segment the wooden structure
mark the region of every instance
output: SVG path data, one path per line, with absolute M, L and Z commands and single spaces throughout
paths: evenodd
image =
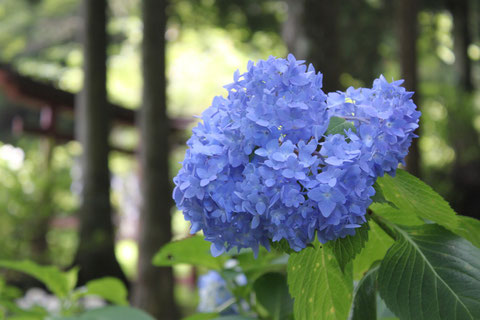
M 61 114 L 69 115 L 74 120 L 75 94 L 67 91 L 62 90 L 49 83 L 43 82 L 20 74 L 8 65 L 0 63 L 0 89 L 6 96 L 10 100 L 30 109 L 40 111 L 40 120 L 38 126 L 30 126 L 26 124 L 22 116 L 18 116 L 13 119 L 12 128 L 15 133 L 27 133 L 35 135 L 46 136 L 54 138 L 58 142 L 65 142 L 74 140 L 74 136 L 73 127 L 66 132 L 59 130 L 57 124 L 57 120 Z M 121 125 L 134 127 L 136 119 L 136 111 L 122 107 L 116 104 L 109 103 L 112 114 L 112 125 Z M 184 130 L 192 121 L 191 119 L 181 118 L 170 119 L 170 128 L 173 133 Z M 123 148 L 119 146 L 111 146 L 112 151 L 113 150 L 129 154 L 135 154 L 138 150 L 131 150 Z

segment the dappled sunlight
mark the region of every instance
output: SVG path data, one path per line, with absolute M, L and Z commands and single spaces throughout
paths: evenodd
M 5 144 L 0 146 L 0 161 L 4 161 L 10 169 L 15 170 L 19 170 L 22 166 L 24 161 L 25 155 L 24 151 L 20 148 L 18 148 L 8 144 Z
M 138 250 L 138 246 L 135 241 L 127 239 L 123 240 L 117 241 L 115 249 L 115 253 L 118 260 L 120 264 L 124 271 L 130 279 L 135 279 L 137 275 Z
M 211 28 L 198 31 L 191 29 L 183 30 L 177 41 L 169 46 L 167 52 L 169 87 L 168 85 L 169 102 L 169 114 L 173 116 L 183 115 L 184 116 L 199 115 L 210 104 L 214 95 L 226 95 L 226 90 L 222 86 L 233 81 L 231 74 L 240 66 L 244 66 L 242 72 L 245 71 L 248 58 L 247 54 L 236 49 L 235 43 L 224 30 Z

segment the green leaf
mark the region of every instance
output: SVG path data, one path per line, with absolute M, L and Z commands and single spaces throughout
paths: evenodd
M 73 267 L 69 270 L 63 273 L 65 276 L 67 280 L 68 286 L 68 291 L 70 292 L 75 289 L 76 286 L 78 281 L 78 277 L 79 267 L 75 266 L 76 267 Z
M 389 309 L 388 308 L 383 300 L 377 291 L 377 318 L 381 319 L 382 320 L 399 320 L 399 318 L 395 316 L 395 314 Z M 378 280 L 377 282 L 377 290 L 378 288 Z M 378 277 L 378 273 L 377 271 L 377 275 Z
M 254 286 L 257 302 L 265 308 L 269 313 L 272 320 L 280 320 L 289 319 L 293 313 L 293 301 L 289 293 L 286 278 L 285 276 L 279 273 L 267 273 L 255 281 Z
M 31 310 L 35 312 L 30 312 L 22 309 L 15 303 L 15 299 L 16 300 L 24 295 L 20 289 L 16 287 L 7 285 L 4 279 L 0 277 L 0 314 L 2 311 L 6 314 L 9 313 L 9 319 L 11 319 L 13 314 L 16 316 L 25 315 L 29 315 L 33 314 L 37 316 L 37 318 L 41 318 L 42 314 L 44 316 L 48 314 L 48 312 L 44 310 L 43 314 L 36 310 Z
M 287 240 L 286 239 L 282 239 L 279 241 L 271 241 L 270 239 L 270 244 L 272 248 L 279 252 L 284 253 L 290 254 L 296 252 L 292 249 L 291 249 L 289 244 Z
M 469 240 L 473 244 L 479 248 L 480 248 L 480 221 L 474 218 L 463 216 L 458 215 L 459 224 L 455 233 Z
M 394 241 L 371 219 L 369 221 L 369 227 L 370 227 L 368 239 L 363 250 L 356 256 L 353 262 L 354 274 L 354 280 L 360 280 L 369 269 L 372 264 L 377 260 L 382 260 L 388 250 Z
M 110 277 L 106 277 L 102 278 L 89 281 L 86 285 L 86 291 L 83 295 L 95 295 L 99 296 L 108 301 L 114 304 L 121 305 L 128 305 L 127 297 L 128 293 L 126 288 L 122 281 L 116 278 Z
M 345 130 L 351 129 L 355 133 L 356 129 L 352 121 L 346 121 L 345 119 L 338 117 L 331 117 L 330 120 L 327 130 L 325 134 L 326 135 L 331 135 L 338 134 L 345 135 Z
M 480 250 L 464 239 L 435 224 L 410 227 L 401 227 L 390 224 L 397 234 L 397 239 L 386 255 L 381 264 L 378 275 L 378 282 L 380 294 L 389 308 L 402 319 L 460 319 L 480 319 Z
M 73 269 L 75 271 L 62 272 L 57 268 L 53 266 L 42 266 L 28 260 L 20 261 L 0 260 L 0 267 L 22 272 L 27 274 L 35 278 L 45 284 L 48 289 L 59 298 L 66 298 L 72 287 L 72 281 L 73 273 L 79 272 L 77 268 Z M 76 279 L 75 275 L 74 279 Z
M 285 267 L 288 260 L 288 256 L 284 253 L 274 250 L 268 251 L 263 247 L 259 247 L 259 253 L 257 258 L 254 257 L 253 252 L 249 252 L 241 253 L 235 257 L 244 273 L 248 273 L 252 271 L 255 273 L 263 269 L 267 270 L 261 274 L 271 271 L 273 265 L 280 265 L 279 268 Z M 287 259 L 283 258 L 287 256 Z
M 368 240 L 368 232 L 369 228 L 368 223 L 364 223 L 361 227 L 356 229 L 355 235 L 337 239 L 336 240 L 327 242 L 326 245 L 331 248 L 335 256 L 342 271 L 344 271 L 345 267 L 350 261 L 354 259 L 357 254 L 365 247 L 365 244 Z
M 247 285 L 235 288 L 239 291 L 233 293 L 237 295 L 236 293 L 243 298 L 247 298 L 253 287 L 254 282 L 265 273 L 272 272 L 280 272 L 285 271 L 288 260 L 288 255 L 284 253 L 281 254 L 277 251 L 273 250 L 269 253 L 265 248 L 260 248 L 259 255 L 256 260 L 251 252 L 241 254 L 235 257 L 238 261 L 241 268 L 242 272 L 247 278 Z
M 376 180 L 378 184 L 382 189 L 386 199 L 395 203 L 402 215 L 409 214 L 415 214 L 420 218 L 430 220 L 448 228 L 448 225 L 456 225 L 456 214 L 446 201 L 428 185 L 414 176 L 403 170 L 398 169 L 395 178 L 387 175 Z
M 375 203 L 383 204 L 387 204 L 394 208 L 398 209 L 398 207 L 392 202 L 387 200 L 384 195 L 381 187 L 376 181 L 373 186 L 376 192 L 374 196 L 371 197 L 371 200 Z
M 225 256 L 213 257 L 210 252 L 210 243 L 205 240 L 200 236 L 193 236 L 182 240 L 171 242 L 162 247 L 153 258 L 152 263 L 156 266 L 171 266 L 182 263 L 195 265 L 196 266 L 202 266 L 210 269 L 221 270 L 226 260 Z
M 36 305 L 29 309 L 23 309 L 18 306 L 14 301 L 6 301 L 6 303 L 0 300 L 1 304 L 0 305 L 0 309 L 4 307 L 8 316 L 7 320 L 41 320 L 48 319 L 49 312 L 43 307 Z
M 393 222 L 404 225 L 420 225 L 427 221 L 434 222 L 465 238 L 480 248 L 480 222 L 471 222 L 475 220 L 470 220 L 466 223 L 464 218 L 456 215 L 454 211 L 444 199 L 430 187 L 422 181 L 403 170 L 398 169 L 395 177 L 393 178 L 387 175 L 377 180 L 378 185 L 382 188 L 385 198 L 389 201 L 394 202 L 398 209 L 393 208 L 384 204 L 373 204 L 369 207 L 377 214 L 384 217 Z
M 376 304 L 377 296 L 376 284 L 377 282 L 377 274 L 380 264 L 377 260 L 370 269 L 360 281 L 357 285 L 354 291 L 354 295 L 353 302 L 349 318 L 349 320 L 377 320 L 377 302 Z
M 342 272 L 332 251 L 329 247 L 323 246 L 317 241 L 314 241 L 313 247 L 308 247 L 297 253 L 291 255 L 287 267 L 289 289 L 291 294 L 294 299 L 294 313 L 295 319 L 314 319 L 318 320 L 329 319 L 346 319 L 348 315 L 352 299 L 352 295 L 353 285 L 351 264 L 349 264 L 344 272 Z
M 102 308 L 94 309 L 90 311 L 86 312 L 79 316 L 74 317 L 62 318 L 58 319 L 71 320 L 133 320 L 131 319 L 140 320 L 155 320 L 153 317 L 141 310 L 132 307 L 120 306 L 108 306 Z
M 0 299 L 5 299 L 14 300 L 23 296 L 23 294 L 21 290 L 16 287 L 7 285 L 4 279 L 0 277 Z
M 44 319 L 50 320 L 50 318 L 48 316 L 48 312 L 44 312 L 46 313 L 42 316 L 37 315 L 33 314 L 28 314 L 28 312 L 27 312 L 20 314 L 16 314 L 7 318 L 9 320 L 46 320 Z
M 248 317 L 239 315 L 231 315 L 227 316 L 223 316 L 212 319 L 214 320 L 257 320 L 257 318 Z
M 191 316 L 181 319 L 184 320 L 257 320 L 257 318 L 256 318 L 247 317 L 239 315 L 221 316 L 217 313 L 198 313 Z
M 198 313 L 193 315 L 192 315 L 182 319 L 183 320 L 210 320 L 215 319 L 219 317 L 219 314 L 217 313 Z

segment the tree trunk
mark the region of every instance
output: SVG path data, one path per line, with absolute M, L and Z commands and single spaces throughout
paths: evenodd
M 294 54 L 297 59 L 304 59 L 313 64 L 317 70 L 323 74 L 323 89 L 325 92 L 336 91 L 342 89 L 340 82 L 340 75 L 341 71 L 339 45 L 338 20 L 338 1 L 314 0 L 288 0 L 288 17 L 283 29 L 283 37 L 290 52 Z
M 418 23 L 418 0 L 398 0 L 397 15 L 398 24 L 399 52 L 401 71 L 401 77 L 405 80 L 404 85 L 408 91 L 415 91 L 414 100 L 420 110 L 419 102 L 420 102 L 417 83 L 417 43 Z M 417 177 L 421 177 L 421 161 L 418 143 L 418 139 L 414 139 L 410 148 L 406 161 L 406 167 L 409 172 Z M 417 129 L 416 134 L 419 135 L 419 130 Z
M 458 83 L 464 91 L 471 93 L 474 89 L 471 76 L 471 63 L 468 54 L 468 47 L 471 42 L 471 33 L 469 27 L 469 0 L 449 0 L 448 5 L 452 14 L 454 22 L 453 36 L 454 40 L 455 64 Z
M 138 278 L 134 291 L 134 304 L 148 312 L 158 319 L 166 320 L 179 318 L 174 299 L 173 292 L 174 281 L 171 268 L 159 268 L 152 265 L 152 258 L 159 248 L 171 240 L 171 209 L 172 203 L 168 161 L 169 149 L 168 139 L 169 127 L 166 111 L 165 48 L 166 8 L 166 0 L 142 0 L 142 7 L 144 26 L 144 35 L 142 51 L 143 55 L 143 106 L 141 110 L 139 122 L 141 133 L 141 149 L 140 158 L 142 171 L 141 184 L 143 198 L 140 224 Z
M 447 107 L 451 115 L 448 119 L 448 128 L 450 142 L 455 152 L 455 160 L 451 173 L 451 177 L 453 184 L 450 200 L 455 210 L 461 214 L 468 215 L 473 217 L 480 218 L 478 208 L 480 204 L 478 194 L 480 194 L 480 152 L 478 148 L 478 134 L 473 125 L 475 114 L 472 95 L 474 88 L 471 77 L 471 64 L 468 54 L 468 48 L 471 42 L 470 24 L 469 17 L 469 0 L 449 0 L 448 5 L 453 17 L 454 25 L 453 35 L 454 39 L 455 63 L 457 86 L 454 101 Z
M 84 82 L 83 89 L 76 102 L 76 135 L 82 146 L 83 150 L 81 161 L 82 177 L 81 206 L 79 214 L 80 229 L 79 234 L 79 245 L 74 263 L 80 266 L 79 279 L 79 284 L 83 284 L 92 279 L 108 275 L 118 277 L 126 283 L 127 281 L 116 259 L 114 251 L 114 230 L 112 220 L 110 197 L 110 175 L 108 165 L 109 148 L 108 139 L 110 124 L 109 108 L 107 103 L 106 84 L 106 51 L 107 45 L 106 22 L 106 0 L 83 0 L 84 20 L 82 38 L 84 49 Z

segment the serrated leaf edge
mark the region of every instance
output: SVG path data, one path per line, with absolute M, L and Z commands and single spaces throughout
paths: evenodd
M 474 318 L 470 311 L 460 299 L 456 293 L 443 279 L 436 271 L 417 244 L 413 241 L 408 233 L 398 226 L 392 223 L 391 225 L 397 233 L 401 234 L 402 238 L 413 246 L 420 255 L 427 266 L 431 269 L 435 276 L 435 291 L 436 295 L 438 286 L 436 284 L 438 278 L 452 294 L 455 298 L 455 307 L 459 302 L 463 306 L 471 318 L 473 320 Z M 386 299 L 384 300 L 388 307 L 388 303 Z M 389 250 L 393 247 L 398 240 L 392 245 L 392 246 Z

